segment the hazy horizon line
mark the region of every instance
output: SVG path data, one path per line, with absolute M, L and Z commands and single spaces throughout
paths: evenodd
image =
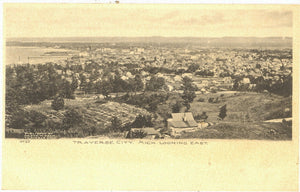
M 291 38 L 294 36 L 220 36 L 216 37 L 212 36 L 203 37 L 199 36 L 60 36 L 54 37 L 56 36 L 53 36 L 49 37 L 6 37 L 6 39 L 13 39 L 32 38 L 158 38 L 156 37 L 165 38 Z

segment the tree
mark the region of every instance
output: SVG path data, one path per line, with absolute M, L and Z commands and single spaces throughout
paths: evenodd
M 32 110 L 30 111 L 29 111 L 28 115 L 28 119 L 31 125 L 32 126 L 28 128 L 35 129 L 33 128 L 38 129 L 39 129 L 43 127 L 43 124 L 47 118 L 47 116 L 39 112 Z
M 85 93 L 92 93 L 92 92 L 94 89 L 94 83 L 88 79 L 85 86 L 83 90 L 84 90 Z
M 197 64 L 192 64 L 188 66 L 187 72 L 193 73 L 194 72 L 199 68 L 199 65 Z
M 227 114 L 227 107 L 226 109 L 227 105 L 226 104 L 224 105 L 221 107 L 220 106 L 220 111 L 218 117 L 222 119 L 222 120 L 227 116 L 226 112 Z
M 136 75 L 134 79 L 132 79 L 129 81 L 130 87 L 132 90 L 132 91 L 136 93 L 138 91 L 142 91 L 144 87 L 144 85 L 140 76 L 141 75 Z
M 112 85 L 110 81 L 109 80 L 107 81 L 105 80 L 101 82 L 98 87 L 98 93 L 104 94 L 103 95 L 107 98 L 109 96 L 112 91 Z
M 126 83 L 125 81 L 121 79 L 120 73 L 117 71 L 112 83 L 113 85 L 113 91 L 117 93 L 119 92 L 123 92 L 124 90 L 127 86 L 126 87 Z
M 67 130 L 77 125 L 77 126 L 81 124 L 83 121 L 83 117 L 82 113 L 78 110 L 74 108 L 72 108 L 68 109 L 64 114 L 63 123 L 63 127 L 66 131 Z
M 175 113 L 179 113 L 182 106 L 182 102 L 177 101 L 172 107 L 172 112 Z
M 127 135 L 126 138 L 143 138 L 147 136 L 147 133 L 141 130 L 134 131 L 130 130 Z
M 268 89 L 268 84 L 261 75 L 260 77 L 257 77 L 254 81 L 255 85 L 256 83 L 255 91 L 259 92 L 263 92 L 263 91 Z
M 260 64 L 256 64 L 256 68 L 259 69 L 261 69 L 261 65 Z
M 15 111 L 9 115 L 6 114 L 5 120 L 6 122 L 6 127 L 17 129 L 24 129 L 29 122 L 28 117 L 28 112 L 25 111 L 20 109 Z
M 208 117 L 206 113 L 207 112 L 203 112 L 201 115 L 199 114 L 195 116 L 195 120 L 201 121 L 202 122 L 206 122 L 206 121 Z
M 73 76 L 72 79 L 71 87 L 74 92 L 78 87 L 79 83 L 77 78 Z
M 233 90 L 238 90 L 239 88 L 239 80 L 235 79 L 237 80 L 234 81 Z
M 61 97 L 57 97 L 52 101 L 51 105 L 52 109 L 56 110 L 56 111 L 60 110 L 64 108 L 64 99 Z
M 138 115 L 133 123 L 132 123 L 131 127 L 137 128 L 148 127 L 152 127 L 153 125 L 152 120 L 151 122 L 152 118 L 150 115 Z
M 184 92 L 183 93 L 182 97 L 184 101 L 184 104 L 186 107 L 188 111 L 190 108 L 190 103 L 193 102 L 193 101 L 196 96 L 195 92 L 197 89 L 197 87 L 192 83 L 192 79 L 191 79 L 188 77 L 184 77 L 182 81 L 183 85 L 182 87 Z
M 79 79 L 80 77 L 79 81 L 80 79 L 80 89 L 83 90 L 85 88 L 87 81 L 86 82 L 86 78 L 81 72 Z
M 73 89 L 71 84 L 67 81 L 64 81 L 62 85 L 61 95 L 65 98 L 72 99 L 74 99 L 74 89 Z
M 122 125 L 121 120 L 117 117 L 116 116 L 112 118 L 111 121 L 111 129 L 110 130 L 114 132 L 121 131 L 122 127 Z
M 159 77 L 153 76 L 153 78 L 152 76 L 150 80 L 146 85 L 146 90 L 149 91 L 157 91 L 162 88 L 165 84 L 165 79 L 163 77 Z

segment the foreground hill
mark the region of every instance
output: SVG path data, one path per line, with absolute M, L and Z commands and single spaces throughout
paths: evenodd
M 205 111 L 208 116 L 208 122 L 211 122 L 213 125 L 207 128 L 191 133 L 185 133 L 179 138 L 225 139 L 257 139 L 280 140 L 288 140 L 292 139 L 292 121 L 286 122 L 279 121 L 277 122 L 266 122 L 267 120 L 288 118 L 292 117 L 292 97 L 284 97 L 266 93 L 240 92 L 220 92 L 218 93 L 212 93 L 198 96 L 193 103 L 191 109 L 194 114 L 199 114 Z M 222 120 L 218 120 L 219 107 L 226 104 L 227 108 L 227 116 Z M 207 102 L 211 97 L 214 102 Z M 202 100 L 199 102 L 200 97 Z
M 292 116 L 292 97 L 284 97 L 273 94 L 267 93 L 243 92 L 219 92 L 217 93 L 211 93 L 198 96 L 194 101 L 191 106 L 191 110 L 194 115 L 201 114 L 204 110 L 208 116 L 208 121 L 216 123 L 218 122 L 217 118 L 219 113 L 219 107 L 227 104 L 227 117 L 222 121 L 229 122 L 261 122 L 272 119 L 286 118 Z M 212 102 L 208 102 L 211 97 Z M 200 98 L 204 101 L 199 102 Z
M 185 133 L 179 137 L 182 139 L 193 138 L 212 139 L 240 139 L 263 140 L 288 140 L 292 139 L 292 129 L 291 122 L 285 124 L 283 123 L 251 123 L 225 122 L 227 123 L 222 123 L 214 125 L 206 129 L 201 130 L 191 133 Z
M 26 112 L 33 112 L 42 118 L 41 119 L 40 127 L 38 131 L 43 131 L 42 129 L 54 131 L 55 133 L 59 133 L 62 137 L 83 137 L 92 135 L 103 134 L 108 133 L 108 129 L 110 128 L 112 119 L 117 117 L 122 126 L 132 123 L 138 115 L 152 115 L 144 109 L 138 108 L 134 106 L 123 103 L 111 102 L 97 102 L 93 99 L 77 99 L 75 100 L 65 100 L 65 108 L 62 110 L 56 111 L 51 108 L 51 101 L 47 100 L 38 105 L 31 105 L 24 108 Z M 29 122 L 28 127 L 34 127 L 33 122 Z M 65 126 L 67 125 L 69 126 L 66 132 Z

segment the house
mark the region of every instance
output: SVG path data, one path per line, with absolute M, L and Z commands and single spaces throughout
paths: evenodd
M 191 73 L 184 73 L 183 72 L 182 77 L 187 77 L 192 79 L 193 78 L 193 74 Z
M 80 52 L 79 55 L 81 57 L 85 57 L 89 56 L 89 53 L 85 51 L 86 52 Z
M 194 131 L 198 126 L 197 122 L 195 121 L 193 116 L 191 112 L 187 112 L 183 113 L 172 113 L 172 118 L 167 120 L 168 122 L 168 128 L 171 129 L 172 133 L 172 134 L 177 135 L 175 134 L 180 134 L 181 132 L 185 132 Z
M 243 78 L 242 83 L 245 84 L 250 84 L 250 79 L 248 78 Z
M 175 88 L 171 85 L 167 85 L 168 89 L 168 91 L 173 91 L 174 89 Z

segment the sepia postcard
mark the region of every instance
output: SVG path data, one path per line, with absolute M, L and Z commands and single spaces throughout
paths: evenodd
M 167 191 L 298 191 L 299 151 L 299 100 L 300 5 L 245 5 L 125 4 L 117 2 L 113 4 L 43 3 L 4 3 L 3 8 L 3 70 L 2 161 L 2 190 L 40 190 Z

